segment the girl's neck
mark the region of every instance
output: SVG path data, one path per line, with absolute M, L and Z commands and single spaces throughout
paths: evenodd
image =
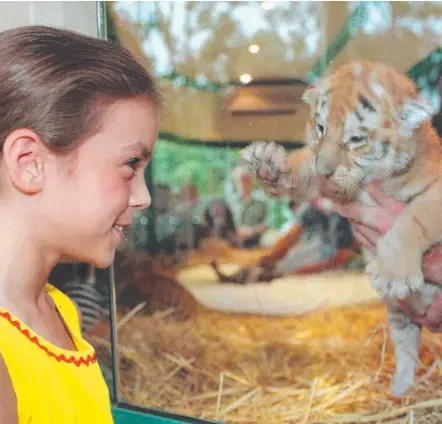
M 1 219 L 7 216 L 0 207 L 0 222 L 2 227 L 0 241 L 0 306 L 8 307 L 9 306 L 25 307 L 31 305 L 37 306 L 45 299 L 45 289 L 48 276 L 52 269 L 56 264 L 56 260 L 52 261 L 47 258 L 32 236 L 28 231 L 32 228 L 32 222 L 30 219 L 21 221 L 17 217 L 6 219 Z

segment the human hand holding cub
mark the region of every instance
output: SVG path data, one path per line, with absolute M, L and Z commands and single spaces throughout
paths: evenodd
M 355 202 L 349 203 L 344 205 L 335 203 L 328 199 L 318 198 L 314 203 L 319 209 L 330 211 L 334 211 L 347 218 L 352 224 L 356 240 L 364 247 L 375 253 L 379 239 L 390 229 L 398 215 L 402 212 L 405 206 L 393 198 L 385 195 L 377 184 L 371 183 L 367 188 L 371 196 L 376 202 L 376 206 L 372 207 L 367 207 Z M 407 300 L 401 300 L 399 301 L 405 313 L 416 323 L 424 326 L 431 331 L 436 332 L 442 332 L 442 296 L 437 296 L 423 316 L 415 316 Z M 437 245 L 423 256 L 422 271 L 425 279 L 442 285 L 442 245 Z

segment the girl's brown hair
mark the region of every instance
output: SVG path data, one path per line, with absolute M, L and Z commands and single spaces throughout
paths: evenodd
M 120 99 L 142 97 L 159 106 L 160 97 L 152 77 L 133 57 L 128 50 L 115 43 L 82 35 L 74 32 L 42 26 L 28 26 L 0 32 L 0 153 L 7 135 L 16 129 L 25 128 L 34 130 L 50 148 L 60 152 L 69 151 L 76 146 L 84 137 L 97 129 L 103 109 L 100 105 Z

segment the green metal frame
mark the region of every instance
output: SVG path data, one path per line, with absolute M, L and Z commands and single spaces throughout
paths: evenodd
M 161 411 L 146 409 L 127 404 L 122 404 L 118 405 L 114 405 L 112 412 L 114 420 L 116 424 L 220 424 L 213 421 L 208 421 L 202 420 L 192 417 L 182 416 Z
M 163 424 L 170 423 L 170 424 L 180 423 L 183 421 L 177 421 L 169 418 L 159 417 L 153 416 L 144 412 L 139 412 L 129 409 L 124 409 L 117 407 L 113 407 L 113 416 L 115 423 L 122 424 Z

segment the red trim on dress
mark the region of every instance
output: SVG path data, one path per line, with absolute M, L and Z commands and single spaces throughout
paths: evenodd
M 19 321 L 13 319 L 9 312 L 0 312 L 0 316 L 4 318 L 12 324 L 16 328 L 33 343 L 41 349 L 46 352 L 47 355 L 55 359 L 60 362 L 72 363 L 78 367 L 82 365 L 88 366 L 96 362 L 96 354 L 88 355 L 85 357 L 81 357 L 77 359 L 72 355 L 69 359 L 63 354 L 58 355 L 51 351 L 45 346 L 40 343 L 38 337 L 31 335 L 28 329 L 23 329 L 21 326 Z

